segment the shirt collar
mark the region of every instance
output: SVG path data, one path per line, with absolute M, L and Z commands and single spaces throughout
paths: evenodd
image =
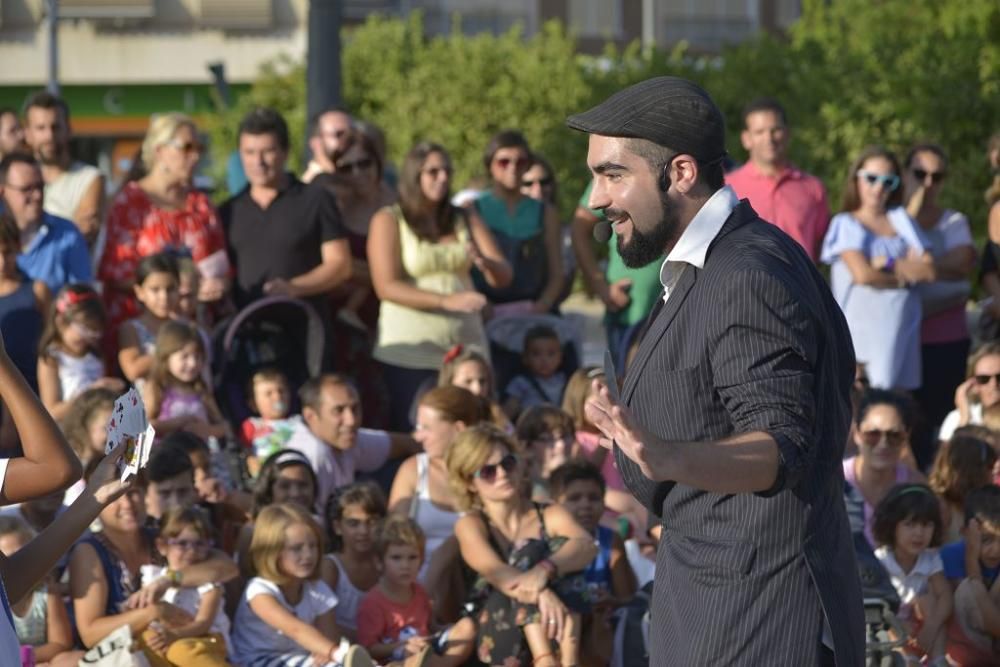
M 670 272 L 668 264 L 685 263 L 693 265 L 699 269 L 703 269 L 709 246 L 718 234 L 735 207 L 739 204 L 739 200 L 732 188 L 727 185 L 715 192 L 696 214 L 686 228 L 672 250 L 668 254 L 661 266 L 660 275 L 662 285 L 668 285 L 666 277 Z

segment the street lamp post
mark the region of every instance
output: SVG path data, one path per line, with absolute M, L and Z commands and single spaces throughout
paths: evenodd
M 47 14 L 46 19 L 48 36 L 47 90 L 55 95 L 59 95 L 60 89 L 58 78 L 58 0 L 47 0 L 46 5 L 46 10 Z
M 311 118 L 322 109 L 340 104 L 341 96 L 341 45 L 340 41 L 341 13 L 341 0 L 310 0 L 308 22 L 307 65 L 306 81 L 307 85 L 307 117 Z M 305 137 L 307 157 L 309 152 L 308 143 L 310 137 Z

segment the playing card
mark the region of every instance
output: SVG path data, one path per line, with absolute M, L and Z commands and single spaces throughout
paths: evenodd
M 135 388 L 130 388 L 128 392 L 119 397 L 115 402 L 107 428 L 108 436 L 106 451 L 110 451 L 120 443 L 125 442 L 125 451 L 119 465 L 120 476 L 123 482 L 143 468 L 148 461 L 149 453 L 155 434 L 154 429 L 149 425 L 141 398 Z
M 618 383 L 618 378 L 613 359 L 609 350 L 605 350 L 604 359 L 604 366 L 605 380 L 611 399 L 616 403 L 620 403 L 621 399 Z

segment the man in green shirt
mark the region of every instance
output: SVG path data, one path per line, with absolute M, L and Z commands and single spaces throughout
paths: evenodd
M 578 264 L 587 285 L 606 306 L 605 323 L 608 345 L 619 369 L 623 370 L 627 349 L 633 332 L 646 319 L 662 289 L 659 278 L 660 262 L 654 262 L 642 268 L 632 269 L 625 266 L 618 252 L 617 237 L 613 236 L 608 242 L 608 259 L 606 276 L 600 269 L 594 251 L 593 229 L 598 222 L 605 219 L 603 211 L 590 209 L 588 205 L 592 184 L 589 185 L 579 200 L 572 223 L 572 241 Z

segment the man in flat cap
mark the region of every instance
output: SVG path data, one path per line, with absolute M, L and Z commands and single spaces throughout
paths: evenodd
M 625 89 L 589 111 L 568 118 L 569 127 L 589 133 L 588 164 L 594 176 L 589 207 L 602 210 L 612 224 L 622 260 L 633 268 L 660 261 L 663 290 L 616 401 L 606 386 L 587 402 L 587 415 L 601 431 L 632 494 L 663 522 L 651 612 L 651 665 L 861 665 L 864 660 L 864 633 L 860 583 L 844 501 L 841 461 L 850 421 L 849 393 L 856 363 L 846 322 L 824 281 L 797 242 L 760 217 L 723 182 L 724 126 L 721 113 L 704 90 L 687 80 L 660 76 Z

